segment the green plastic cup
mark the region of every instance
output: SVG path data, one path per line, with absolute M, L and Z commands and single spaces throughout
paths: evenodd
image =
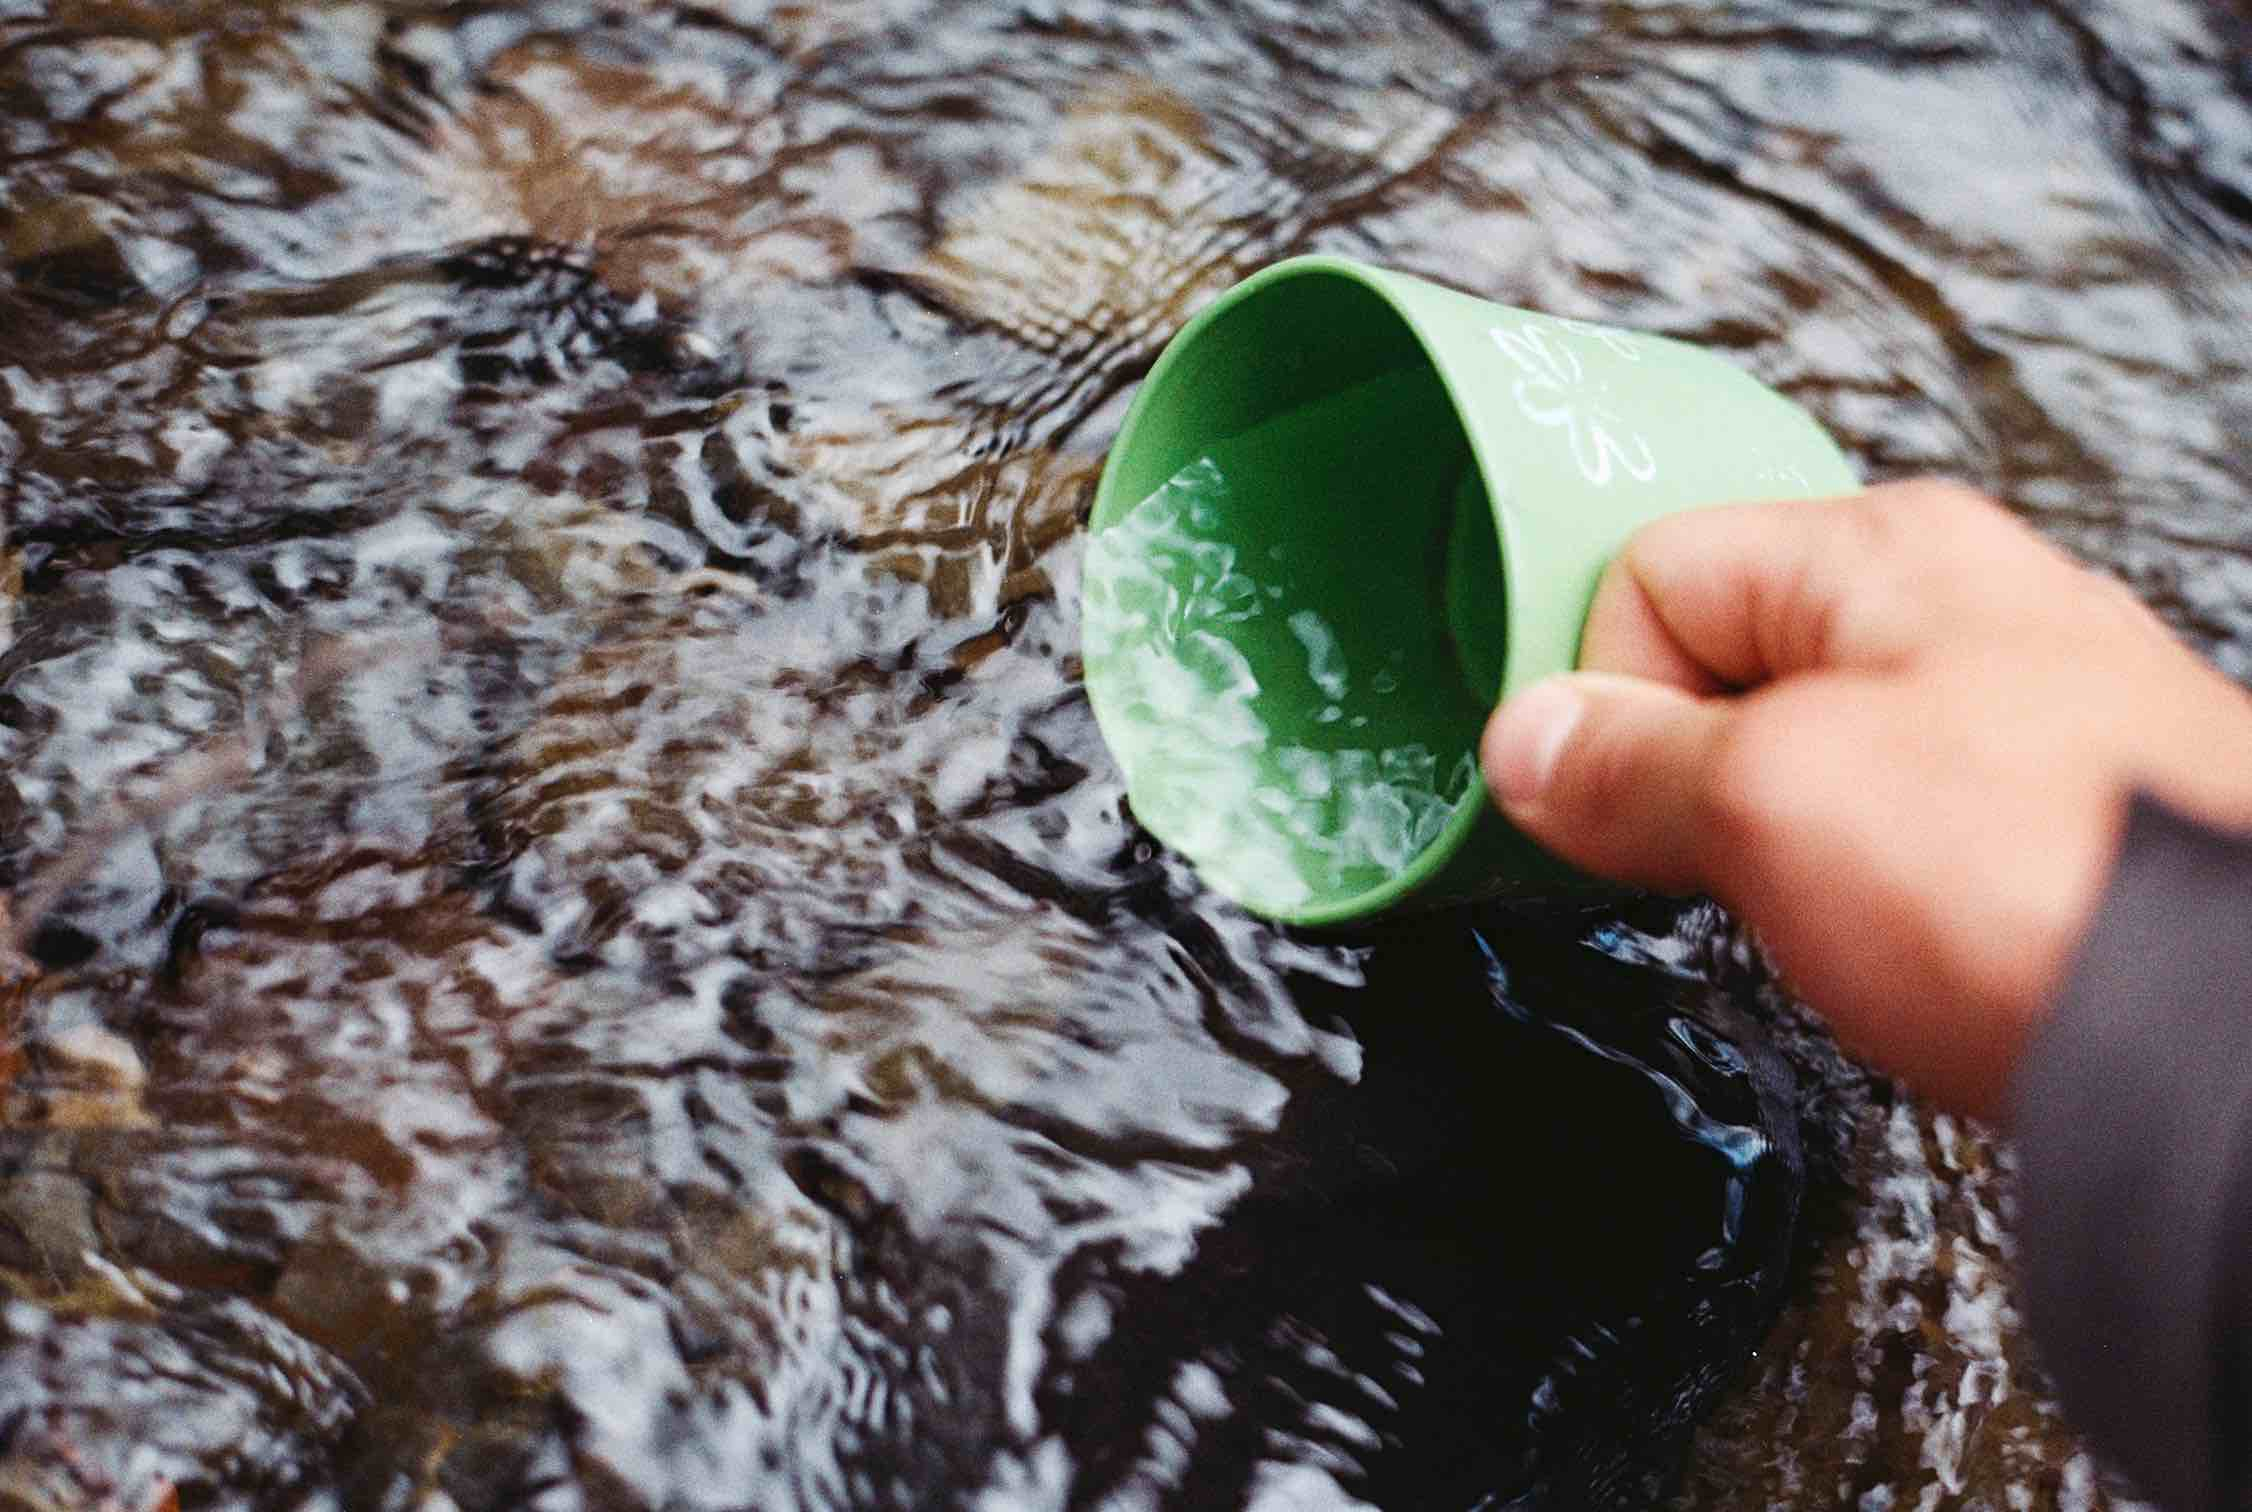
M 1516 310 L 1342 258 L 1305 256 L 1267 268 L 1222 296 L 1168 346 L 1137 397 L 1107 463 L 1092 517 L 1082 590 L 1086 684 L 1101 731 L 1123 769 L 1134 815 L 1220 892 L 1268 918 L 1315 926 L 1363 919 L 1402 905 L 1597 887 L 1514 830 L 1489 804 L 1475 761 L 1482 728 L 1501 697 L 1572 665 L 1599 574 L 1637 527 L 1701 504 L 1850 493 L 1859 483 L 1840 451 L 1807 414 L 1722 358 L 1669 340 Z

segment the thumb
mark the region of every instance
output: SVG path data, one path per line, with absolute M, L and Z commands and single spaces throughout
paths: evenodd
M 1657 682 L 1603 673 L 1574 673 L 1547 679 L 1509 699 L 1492 718 L 1482 742 L 1482 766 L 1492 797 L 1514 824 L 1567 861 L 1615 880 L 1666 890 L 1694 890 L 1704 882 L 1706 847 L 1704 797 L 1732 711 L 1725 702 L 1696 696 Z

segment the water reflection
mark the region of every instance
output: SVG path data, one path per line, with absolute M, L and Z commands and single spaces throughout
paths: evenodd
M 1998 1160 L 1987 1141 L 1889 1102 L 1788 1007 L 1725 920 L 1706 909 L 1431 918 L 1341 944 L 1270 931 L 1214 900 L 1134 827 L 1077 687 L 1077 523 L 1126 394 L 1187 312 L 1258 263 L 1311 247 L 1375 258 L 1514 301 L 1721 346 L 1823 414 L 1875 472 L 1944 465 L 2007 491 L 2063 539 L 2108 561 L 2234 670 L 2252 668 L 2241 293 L 2248 111 L 2225 13 L 2196 6 L 1639 5 L 753 4 L 732 7 L 0 6 L 0 468 L 8 637 L 0 662 L 0 877 L 9 911 L 0 1211 L 0 1495 L 29 1505 L 546 1506 L 1651 1506 L 1780 1307 L 1786 1321 L 1695 1456 L 1684 1494 L 1703 1506 L 2095 1495 L 2002 1314 Z

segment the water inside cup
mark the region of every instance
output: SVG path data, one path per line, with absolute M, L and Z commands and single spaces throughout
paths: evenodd
M 1492 522 L 1463 519 L 1461 498 L 1485 502 L 1450 407 L 1429 370 L 1389 372 L 1278 416 L 1214 446 L 1093 536 L 1086 565 L 1084 636 L 1088 679 L 1140 822 L 1192 861 L 1212 887 L 1261 912 L 1287 915 L 1382 884 L 1433 845 L 1478 787 L 1475 746 L 1493 691 L 1477 692 L 1478 666 L 1491 666 L 1498 687 L 1499 569 Z M 1472 655 L 1456 648 L 1455 600 L 1469 625 L 1490 627 L 1497 648 Z

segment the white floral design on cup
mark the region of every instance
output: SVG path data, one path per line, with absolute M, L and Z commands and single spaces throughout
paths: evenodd
M 1625 361 L 1639 363 L 1643 356 L 1638 339 L 1629 333 L 1615 330 L 1568 317 L 1556 317 L 1553 323 L 1559 328 L 1598 343 Z
M 1497 346 L 1519 371 L 1512 395 L 1525 419 L 1541 427 L 1565 429 L 1575 462 L 1584 478 L 1593 486 L 1606 487 L 1621 473 L 1645 484 L 1656 480 L 1658 464 L 1646 439 L 1608 405 L 1609 384 L 1590 375 L 1575 348 L 1556 334 L 1561 331 L 1598 342 L 1615 357 L 1638 363 L 1642 355 L 1629 336 L 1576 321 L 1525 320 L 1512 330 L 1497 326 L 1489 331 Z

